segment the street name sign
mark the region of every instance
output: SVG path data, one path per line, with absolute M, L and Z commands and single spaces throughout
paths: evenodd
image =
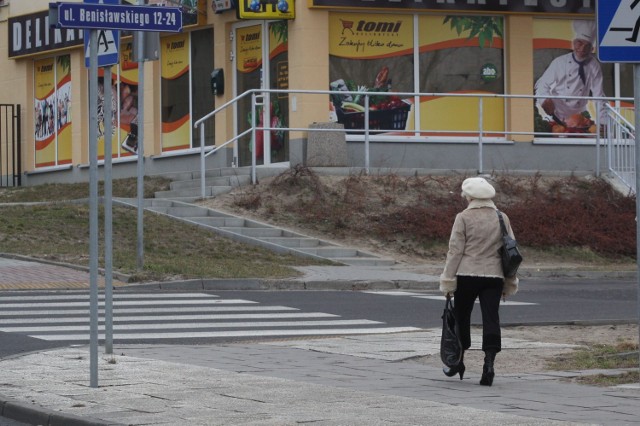
M 181 7 L 168 7 L 102 4 L 74 3 L 59 2 L 54 4 L 50 4 L 50 8 L 57 8 L 57 26 L 61 28 L 70 28 L 116 30 L 143 31 L 170 32 L 182 32 L 182 18 Z
M 640 0 L 601 0 L 596 2 L 596 15 L 598 34 L 598 44 L 597 53 L 598 59 L 603 62 L 640 63 Z

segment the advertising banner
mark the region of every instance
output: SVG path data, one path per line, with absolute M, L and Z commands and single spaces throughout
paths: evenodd
M 55 58 L 49 58 L 41 60 L 34 61 L 34 92 L 35 148 L 35 167 L 48 167 L 56 165 L 56 148 L 55 144 L 56 136 L 56 128 L 55 123 L 56 111 L 55 104 L 56 106 L 55 88 L 56 84 L 55 75 Z
M 191 133 L 189 105 L 189 56 L 190 46 L 188 33 L 184 33 L 161 39 L 161 76 L 163 96 L 162 113 L 162 151 L 170 151 L 190 148 Z M 170 96 L 173 94 L 180 94 L 183 96 Z M 171 104 L 165 104 L 168 100 Z
M 70 55 L 63 55 L 56 58 L 56 104 L 57 136 L 57 161 L 59 165 L 72 163 L 72 137 L 71 114 L 71 80 L 70 59 Z
M 534 24 L 533 50 L 534 54 L 534 93 L 536 97 L 534 112 L 534 129 L 537 138 L 553 138 L 560 143 L 568 138 L 577 139 L 595 138 L 597 108 L 599 109 L 601 121 L 603 124 L 606 116 L 605 103 L 600 101 L 597 107 L 595 102 L 577 99 L 551 99 L 544 96 L 614 97 L 614 71 L 613 64 L 601 64 L 595 55 L 596 33 L 596 24 L 594 20 L 577 20 L 535 19 Z

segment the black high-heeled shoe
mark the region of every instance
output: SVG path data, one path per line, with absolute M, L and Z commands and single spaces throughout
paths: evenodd
M 460 362 L 457 366 L 453 367 L 443 367 L 443 373 L 448 377 L 452 377 L 456 375 L 457 374 L 459 374 L 461 380 L 463 379 L 464 373 L 466 369 L 466 368 L 463 362 Z
M 488 386 L 492 386 L 493 381 L 495 376 L 494 366 L 494 362 L 496 354 L 496 352 L 490 351 L 486 351 L 484 360 L 483 371 L 480 382 L 481 385 Z

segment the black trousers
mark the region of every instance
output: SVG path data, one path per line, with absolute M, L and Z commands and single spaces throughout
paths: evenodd
M 501 333 L 499 315 L 499 306 L 504 284 L 503 279 L 499 278 L 468 276 L 457 276 L 457 289 L 454 294 L 454 307 L 458 321 L 462 346 L 466 351 L 471 345 L 471 337 L 470 330 L 471 314 L 474 307 L 475 300 L 479 298 L 482 315 L 483 336 L 482 345 L 482 350 L 500 352 L 501 348 Z

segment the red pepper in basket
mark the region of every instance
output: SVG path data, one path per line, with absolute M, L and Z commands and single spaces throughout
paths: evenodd
M 374 84 L 374 88 L 382 88 L 386 86 L 388 79 L 389 74 L 389 70 L 387 66 L 383 66 L 383 67 L 379 72 L 376 77 Z

